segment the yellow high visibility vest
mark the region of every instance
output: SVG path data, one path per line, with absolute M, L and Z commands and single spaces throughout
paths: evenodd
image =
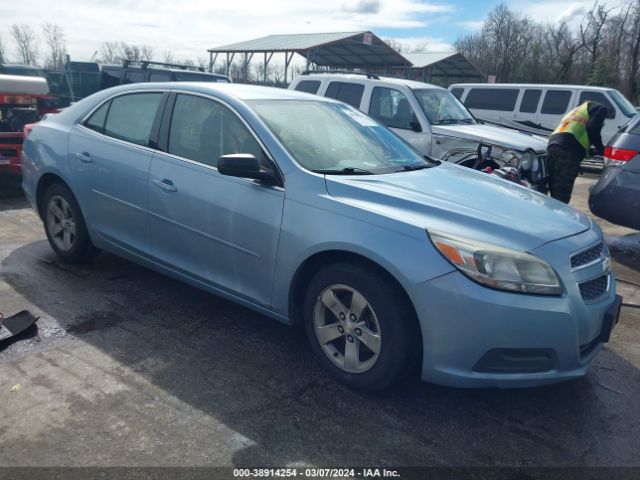
M 561 133 L 571 133 L 585 149 L 585 151 L 588 151 L 590 146 L 590 140 L 586 129 L 586 125 L 589 119 L 588 106 L 588 102 L 585 102 L 566 114 L 558 126 L 552 134 Z

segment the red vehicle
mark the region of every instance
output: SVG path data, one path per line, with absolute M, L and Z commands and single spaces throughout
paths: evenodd
M 51 98 L 46 78 L 10 75 L 0 75 L 0 173 L 21 174 L 21 166 L 20 161 L 26 125 L 39 121 L 45 113 L 49 113 L 57 111 L 49 106 Z

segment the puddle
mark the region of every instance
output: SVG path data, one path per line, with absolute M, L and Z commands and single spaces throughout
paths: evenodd
M 123 318 L 111 312 L 94 312 L 89 315 L 80 317 L 79 323 L 69 325 L 64 329 L 67 333 L 80 335 L 107 328 L 114 327 L 123 321 Z

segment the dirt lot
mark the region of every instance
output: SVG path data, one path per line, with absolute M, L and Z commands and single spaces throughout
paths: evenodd
M 340 466 L 344 465 L 429 466 L 640 466 L 640 310 L 624 309 L 611 343 L 601 353 L 584 379 L 543 388 L 514 390 L 458 390 L 413 382 L 379 395 L 358 394 L 333 382 L 316 366 L 299 331 L 108 254 L 101 255 L 92 266 L 70 267 L 59 263 L 46 242 L 41 223 L 16 190 L 5 183 L 0 185 L 0 309 L 6 315 L 26 307 L 41 317 L 37 325 L 0 353 L 0 466 L 150 466 Z M 616 276 L 640 283 L 640 234 L 601 222 L 614 249 Z M 589 175 L 579 178 L 575 194 L 575 206 L 586 211 L 587 188 L 595 179 Z M 620 285 L 626 300 L 640 302 L 639 290 Z

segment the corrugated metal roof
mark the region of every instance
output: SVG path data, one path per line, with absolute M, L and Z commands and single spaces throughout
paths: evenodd
M 433 52 L 411 53 L 403 53 L 402 55 L 411 63 L 414 68 L 423 68 L 451 57 L 457 55 L 457 52 Z
M 273 35 L 243 42 L 219 47 L 207 50 L 212 53 L 232 53 L 295 52 L 305 57 L 309 62 L 318 66 L 326 66 L 336 68 L 370 68 L 375 66 L 388 67 L 406 67 L 410 66 L 409 62 L 381 39 L 369 31 L 347 32 L 281 35 Z
M 207 51 L 212 52 L 242 52 L 249 51 L 260 52 L 265 51 L 269 52 L 274 51 L 290 51 L 305 50 L 366 33 L 365 32 L 344 32 L 322 33 L 297 34 L 283 35 L 271 35 L 251 40 L 213 48 Z

